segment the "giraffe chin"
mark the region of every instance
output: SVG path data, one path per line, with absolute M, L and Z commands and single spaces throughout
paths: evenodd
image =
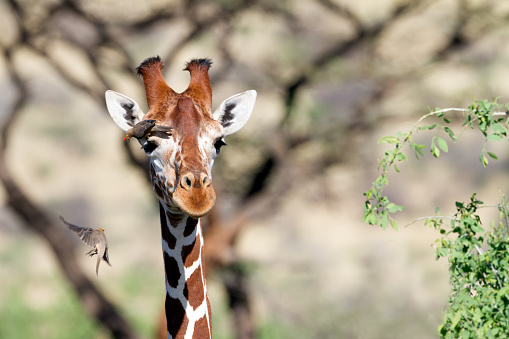
M 179 208 L 185 213 L 194 218 L 197 219 L 204 216 L 209 213 L 214 205 L 216 197 L 214 189 L 210 186 L 204 189 L 194 189 L 190 192 L 180 188 L 177 188 L 173 194 L 172 200 L 176 205 Z

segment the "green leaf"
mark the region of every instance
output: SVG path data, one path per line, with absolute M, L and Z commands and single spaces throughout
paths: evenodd
M 377 225 L 378 221 L 378 219 L 376 215 L 372 213 L 370 213 L 366 215 L 365 222 L 366 222 L 371 225 Z
M 396 157 L 400 162 L 402 161 L 406 161 L 407 159 L 406 155 L 403 153 L 398 153 Z
M 410 146 L 411 148 L 415 150 L 415 155 L 417 159 L 419 159 L 419 155 L 424 156 L 424 154 L 422 150 L 427 146 L 425 145 L 413 143 L 411 141 Z
M 471 228 L 473 232 L 479 233 L 483 233 L 485 232 L 483 227 L 476 223 L 474 223 Z
M 440 155 L 440 151 L 438 147 L 436 147 L 433 143 L 431 146 L 431 152 L 434 157 L 438 158 Z
M 396 231 L 398 231 L 398 227 L 396 222 L 395 220 L 391 218 L 390 220 L 392 228 Z
M 377 143 L 380 144 L 386 143 L 395 144 L 399 143 L 399 139 L 393 136 L 386 136 L 379 139 Z
M 380 226 L 385 230 L 387 226 L 388 222 L 388 216 L 386 211 L 385 210 L 382 214 L 380 222 Z
M 488 162 L 489 162 L 487 157 L 483 155 L 482 156 L 482 163 L 485 168 L 488 164 Z
M 496 160 L 498 160 L 498 158 L 495 154 L 491 152 L 487 152 L 488 155 L 492 158 Z
M 441 150 L 442 149 L 446 154 L 448 151 L 448 146 L 445 140 L 437 136 L 437 143 Z
M 500 134 L 505 134 L 506 132 L 505 128 L 500 124 L 498 123 L 496 123 L 492 125 L 492 128 L 493 132 Z
M 444 129 L 448 134 L 453 141 L 457 140 L 456 139 L 456 138 L 453 131 L 448 127 L 444 127 Z
M 433 124 L 431 125 L 424 125 L 418 128 L 420 130 L 433 130 L 437 125 L 438 124 Z
M 403 210 L 403 207 L 399 205 L 397 205 L 391 202 L 392 203 L 387 204 L 386 208 L 390 213 L 394 213 L 399 212 Z
M 503 139 L 503 137 L 501 135 L 497 134 L 491 134 L 487 136 L 487 139 L 493 141 L 499 141 Z

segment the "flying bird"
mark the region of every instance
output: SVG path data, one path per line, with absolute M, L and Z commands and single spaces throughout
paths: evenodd
M 66 224 L 69 229 L 77 233 L 83 243 L 94 248 L 86 254 L 91 257 L 96 254 L 98 255 L 97 259 L 96 270 L 96 275 L 98 275 L 99 266 L 101 259 L 105 261 L 110 267 L 111 265 L 109 261 L 108 250 L 108 245 L 106 237 L 103 228 L 96 229 L 87 227 L 83 227 L 75 225 L 69 223 L 60 215 L 61 220 Z
M 166 139 L 169 137 L 172 127 L 169 126 L 157 125 L 155 120 L 149 120 L 143 120 L 134 125 L 133 127 L 126 131 L 126 137 L 123 139 L 129 139 L 129 143 L 132 136 L 138 139 L 138 140 L 152 136 L 155 136 Z

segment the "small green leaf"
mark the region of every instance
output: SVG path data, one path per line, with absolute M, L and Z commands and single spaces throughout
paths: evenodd
M 392 228 L 396 231 L 398 231 L 398 229 L 397 222 L 393 219 L 391 218 L 390 220 Z
M 448 146 L 445 140 L 437 136 L 437 143 L 441 150 L 445 152 L 446 154 L 448 151 Z
M 492 158 L 496 160 L 498 160 L 498 158 L 495 154 L 491 152 L 487 152 L 488 155 Z
M 431 125 L 424 125 L 418 128 L 420 130 L 433 130 L 437 125 L 438 124 L 433 124 Z
M 487 139 L 493 141 L 499 141 L 503 139 L 503 137 L 501 135 L 497 134 L 491 134 L 487 136 Z
M 378 223 L 378 219 L 376 215 L 372 213 L 370 213 L 370 214 L 366 216 L 366 222 L 371 225 L 377 225 Z
M 400 161 L 406 161 L 407 159 L 406 155 L 403 153 L 398 153 L 397 158 Z
M 476 223 L 474 223 L 471 228 L 473 232 L 478 233 L 484 233 L 484 228 L 478 224 Z
M 492 128 L 493 132 L 500 134 L 505 134 L 506 132 L 505 128 L 500 124 L 498 123 L 496 123 L 492 125 Z
M 417 159 L 419 159 L 419 155 L 424 156 L 424 154 L 422 150 L 423 149 L 427 146 L 419 144 L 413 143 L 411 141 L 410 146 L 411 148 L 415 150 L 415 155 Z
M 378 144 L 388 143 L 393 144 L 397 144 L 399 141 L 399 139 L 393 136 L 385 136 L 378 140 Z
M 449 134 L 450 138 L 454 141 L 456 140 L 456 138 L 453 131 L 448 127 L 444 127 L 444 130 Z
M 434 157 L 438 158 L 440 155 L 440 151 L 438 147 L 436 147 L 433 143 L 431 146 L 431 152 Z
M 403 207 L 399 205 L 397 205 L 393 203 L 388 203 L 386 207 L 387 209 L 390 213 L 394 213 L 399 212 L 403 210 Z
M 372 196 L 373 192 L 373 188 L 371 189 L 370 189 L 364 193 L 365 196 L 368 201 Z
M 380 221 L 380 226 L 385 230 L 387 226 L 388 222 L 388 216 L 386 211 L 385 210 L 382 214 Z

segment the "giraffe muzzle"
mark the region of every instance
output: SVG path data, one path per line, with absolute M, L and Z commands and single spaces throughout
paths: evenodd
M 209 176 L 203 172 L 196 172 L 188 171 L 181 174 L 178 185 L 173 194 L 173 200 L 178 206 L 182 210 L 193 218 L 198 218 L 204 216 L 211 210 L 214 205 L 216 196 Z
M 194 188 L 202 188 L 206 189 L 207 188 L 211 185 L 211 181 L 207 174 L 203 173 L 204 172 L 199 173 L 187 172 L 181 176 L 180 183 L 181 187 L 187 191 L 189 191 L 193 189 Z

